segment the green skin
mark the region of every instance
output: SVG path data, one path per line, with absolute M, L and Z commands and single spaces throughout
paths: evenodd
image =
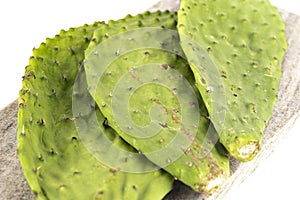
M 172 189 L 173 177 L 161 170 L 154 171 L 149 173 L 137 174 L 122 172 L 116 169 L 105 166 L 90 153 L 83 144 L 77 132 L 75 125 L 75 119 L 72 112 L 72 101 L 73 85 L 84 56 L 84 51 L 89 43 L 94 30 L 104 25 L 102 22 L 76 28 L 72 28 L 67 31 L 62 31 L 52 39 L 47 39 L 46 43 L 42 43 L 39 48 L 35 49 L 25 72 L 20 93 L 18 119 L 18 155 L 26 178 L 37 199 L 150 199 L 161 199 Z M 117 146 L 128 151 L 134 152 L 135 150 L 121 139 L 113 130 L 102 126 L 103 133 Z M 152 166 L 151 162 L 143 160 L 140 164 L 145 167 Z M 98 118 L 101 123 L 104 119 L 100 111 L 96 108 Z M 81 77 L 82 88 L 87 88 L 85 79 Z M 82 118 L 89 118 L 88 113 L 82 115 Z M 91 96 L 81 96 L 88 101 Z
M 218 71 L 217 75 L 223 90 L 224 94 L 223 98 L 219 99 L 213 97 L 213 93 L 219 90 L 211 91 L 207 89 L 215 81 L 209 81 L 205 75 L 206 72 L 198 66 L 202 64 L 191 61 L 197 53 L 188 44 L 183 42 L 182 47 L 186 55 L 191 62 L 191 67 L 194 73 L 198 87 L 216 129 L 220 136 L 220 141 L 233 157 L 241 161 L 247 161 L 251 160 L 256 156 L 260 149 L 263 131 L 272 114 L 272 110 L 275 103 L 281 76 L 281 66 L 283 58 L 287 45 L 285 34 L 285 26 L 276 8 L 273 7 L 268 0 L 247 0 L 241 1 L 219 0 L 182 0 L 178 14 L 178 29 L 181 39 L 189 38 L 207 51 L 212 62 L 216 67 Z M 220 114 L 218 111 L 225 108 L 225 115 Z M 217 101 L 221 102 L 221 107 L 213 102 Z
M 93 61 L 88 59 L 104 53 L 105 48 L 98 50 L 96 45 L 101 44 L 118 33 L 145 27 L 163 27 L 167 29 L 176 30 L 176 23 L 177 17 L 175 13 L 163 13 L 160 12 L 152 14 L 147 13 L 133 17 L 129 16 L 124 19 L 117 21 L 110 21 L 107 26 L 104 26 L 94 32 L 93 40 L 90 44 L 86 52 L 86 62 L 85 66 L 87 79 L 91 94 L 99 106 L 102 113 L 108 120 L 108 124 L 127 142 L 139 151 L 145 154 L 147 158 L 157 165 L 162 167 L 176 178 L 188 185 L 197 192 L 210 193 L 219 188 L 223 181 L 227 179 L 230 173 L 229 166 L 229 160 L 225 155 L 225 151 L 218 142 L 205 157 L 201 157 L 207 150 L 203 144 L 209 144 L 210 141 L 215 141 L 217 136 L 214 128 L 208 129 L 210 122 L 207 118 L 208 114 L 197 89 L 192 71 L 190 69 L 186 60 L 171 53 L 161 50 L 148 48 L 140 49 L 121 55 L 116 55 L 114 61 L 105 70 L 101 78 L 95 76 L 99 69 L 99 64 L 92 65 Z M 178 100 L 174 94 L 167 88 L 154 83 L 145 85 L 136 90 L 131 96 L 128 108 L 131 117 L 135 124 L 142 126 L 148 125 L 151 120 L 149 115 L 149 111 L 153 106 L 158 105 L 161 109 L 165 111 L 167 116 L 166 120 L 159 121 L 161 125 L 166 122 L 167 126 L 161 129 L 158 135 L 145 139 L 136 138 L 127 134 L 118 124 L 112 110 L 112 97 L 115 93 L 110 94 L 115 88 L 121 78 L 132 70 L 132 66 L 136 66 L 135 73 L 131 78 L 141 82 L 145 81 L 142 76 L 139 76 L 139 72 L 143 70 L 140 66 L 150 63 L 157 63 L 172 66 L 172 69 L 183 75 L 188 81 L 197 97 L 200 105 L 199 127 L 197 133 L 196 138 L 189 148 L 181 151 L 182 156 L 174 161 L 172 159 L 168 165 L 168 154 L 152 155 L 148 153 L 164 148 L 173 139 L 176 132 L 180 127 L 177 120 L 171 117 L 170 113 L 174 116 L 173 110 L 181 110 Z M 123 47 L 120 42 L 119 46 L 108 46 L 116 52 Z M 177 40 L 174 42 L 180 50 L 178 34 L 176 34 Z M 181 119 L 181 111 L 175 115 L 177 119 Z M 130 91 L 124 90 L 123 96 Z M 205 139 L 205 135 L 208 131 L 208 138 Z M 160 41 L 166 45 L 167 41 Z M 148 39 L 145 33 L 145 40 Z M 125 106 L 120 104 L 119 107 Z M 167 73 L 162 70 L 162 73 Z

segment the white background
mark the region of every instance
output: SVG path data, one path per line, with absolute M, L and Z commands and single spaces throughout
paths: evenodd
M 24 68 L 28 63 L 28 59 L 31 55 L 33 47 L 36 47 L 48 37 L 52 37 L 62 29 L 67 29 L 70 27 L 79 26 L 86 23 L 92 23 L 95 21 L 103 21 L 122 18 L 128 14 L 136 14 L 144 11 L 159 0 L 112 0 L 104 1 L 88 0 L 80 1 L 58 0 L 47 1 L 39 0 L 3 0 L 0 3 L 0 84 L 0 110 L 18 97 L 18 92 L 21 87 L 21 78 L 24 72 Z M 300 179 L 300 165 L 298 161 L 300 153 L 299 147 L 300 139 L 300 120 L 297 125 L 279 145 L 270 158 L 263 162 L 257 170 L 241 185 L 232 189 L 227 200 L 278 199 L 300 199 L 299 186 L 298 182 Z M 275 6 L 300 15 L 300 5 L 298 0 L 270 0 Z

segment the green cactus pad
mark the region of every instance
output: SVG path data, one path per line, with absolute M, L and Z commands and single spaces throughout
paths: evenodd
M 199 192 L 210 193 L 218 188 L 229 175 L 229 162 L 224 150 L 217 140 L 217 134 L 207 118 L 208 115 L 195 84 L 194 77 L 180 47 L 178 34 L 176 30 L 177 18 L 176 13 L 162 12 L 148 13 L 134 17 L 130 16 L 118 21 L 111 21 L 106 25 L 94 32 L 93 38 L 86 52 L 84 67 L 86 71 L 87 80 L 90 92 L 103 114 L 107 119 L 106 123 L 114 129 L 121 137 L 155 164 L 163 168 L 175 177 Z
M 179 11 L 178 28 L 183 49 L 190 63 L 196 78 L 197 85 L 216 129 L 220 136 L 220 140 L 232 156 L 241 161 L 248 161 L 254 158 L 260 149 L 263 130 L 271 116 L 276 97 L 281 76 L 281 65 L 287 44 L 285 37 L 285 27 L 277 10 L 272 6 L 268 0 L 245 0 L 241 1 L 219 0 L 182 0 Z M 210 62 L 200 57 L 197 53 L 203 54 L 196 48 L 200 46 L 207 51 Z
M 72 112 L 72 100 L 81 98 L 88 103 L 91 97 L 83 94 L 88 94 L 85 78 L 80 76 L 76 78 L 84 57 L 84 51 L 90 41 L 94 30 L 105 25 L 102 23 L 96 23 L 92 25 L 87 25 L 77 28 L 72 28 L 67 31 L 62 31 L 52 39 L 47 39 L 46 43 L 42 43 L 39 48 L 33 50 L 33 55 L 30 59 L 30 65 L 26 67 L 26 71 L 24 76 L 20 93 L 18 119 L 18 155 L 26 178 L 37 199 L 109 199 L 161 199 L 172 188 L 173 177 L 161 170 L 141 174 L 123 172 L 116 168 L 112 168 L 103 164 L 91 154 L 83 143 L 77 131 L 76 126 L 77 121 L 88 120 L 90 117 L 89 113 L 83 113 L 79 116 L 74 116 Z M 100 128 L 104 134 L 95 136 L 93 130 L 86 129 L 91 139 L 96 138 L 100 140 L 105 137 L 113 144 L 129 152 L 135 152 L 135 150 L 121 139 L 114 131 L 101 122 L 105 120 L 98 108 L 88 104 L 81 107 L 88 106 L 92 111 L 96 111 Z M 154 165 L 142 157 L 138 166 L 146 168 Z M 76 80 L 81 83 L 81 87 L 77 87 L 76 93 L 73 97 L 73 86 Z M 93 126 L 87 123 L 87 127 Z

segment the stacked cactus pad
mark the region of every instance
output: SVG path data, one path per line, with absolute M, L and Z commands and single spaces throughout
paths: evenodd
M 173 181 L 180 181 L 200 193 L 210 194 L 219 189 L 230 175 L 229 157 L 243 162 L 252 160 L 259 152 L 264 129 L 271 116 L 281 77 L 281 65 L 287 44 L 285 37 L 285 27 L 276 8 L 271 5 L 268 0 L 182 0 L 178 13 L 165 11 L 149 12 L 106 23 L 102 22 L 64 30 L 35 49 L 25 72 L 20 93 L 18 119 L 18 155 L 26 178 L 37 199 L 161 199 L 172 190 Z

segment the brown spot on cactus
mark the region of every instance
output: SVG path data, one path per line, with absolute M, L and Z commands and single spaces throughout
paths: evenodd
M 100 107 L 104 116 L 110 119 L 110 125 L 124 140 L 137 149 L 155 164 L 160 166 L 186 184 L 194 188 L 195 182 L 201 183 L 201 191 L 211 192 L 209 188 L 205 188 L 211 185 L 209 179 L 212 175 L 209 163 L 214 160 L 219 170 L 223 173 L 213 173 L 214 177 L 222 176 L 219 180 L 223 180 L 229 176 L 229 162 L 223 151 L 218 152 L 212 145 L 212 151 L 206 151 L 206 157 L 201 153 L 203 142 L 206 141 L 204 137 L 208 130 L 209 122 L 197 113 L 201 119 L 191 119 L 189 124 L 182 120 L 182 114 L 188 110 L 195 110 L 199 109 L 198 102 L 202 105 L 202 101 L 197 90 L 190 89 L 196 93 L 196 99 L 188 97 L 185 103 L 187 108 L 182 109 L 178 100 L 178 96 L 182 95 L 182 86 L 175 85 L 169 88 L 158 86 L 163 80 L 172 80 L 180 82 L 187 80 L 193 89 L 195 81 L 189 65 L 181 56 L 177 56 L 183 53 L 179 45 L 178 35 L 175 31 L 169 34 L 169 38 L 161 39 L 167 36 L 166 29 L 176 30 L 176 17 L 173 13 L 166 15 L 161 14 L 154 18 L 150 15 L 144 16 L 142 27 L 164 27 L 164 34 L 159 34 L 152 41 L 152 32 L 145 32 L 145 34 L 135 35 L 125 35 L 133 30 L 147 30 L 140 27 L 136 22 L 138 18 L 133 17 L 129 19 L 117 21 L 111 21 L 108 26 L 94 32 L 94 38 L 97 38 L 97 43 L 91 43 L 86 51 L 86 64 L 84 65 L 90 94 L 99 106 L 106 101 L 106 108 Z M 155 120 L 154 123 L 160 127 L 158 134 L 150 137 L 144 136 L 148 139 L 141 139 L 130 136 L 142 127 L 146 127 L 151 121 L 151 116 L 148 115 L 152 107 L 160 110 L 162 115 L 166 116 L 166 119 Z M 170 150 L 171 154 L 177 152 L 183 155 L 179 158 L 175 159 L 166 153 L 160 153 L 159 156 L 150 153 L 166 147 L 176 134 L 177 129 L 183 138 L 177 145 L 170 144 L 179 147 L 173 151 Z M 133 51 L 126 51 L 128 46 L 134 43 L 139 43 L 141 40 L 156 43 L 159 48 L 166 48 L 172 44 L 177 51 L 172 53 L 152 48 L 145 48 L 141 49 L 137 48 Z M 105 68 L 98 68 L 99 65 L 94 65 L 91 63 L 101 63 L 107 57 L 101 57 L 107 54 L 114 56 L 114 61 Z M 118 116 L 113 114 L 112 109 L 114 104 L 119 106 L 114 111 L 119 113 L 122 108 L 129 108 L 120 115 L 125 123 L 122 129 L 118 121 Z M 195 130 L 197 143 L 190 148 L 180 145 L 184 141 L 193 141 L 193 137 L 192 130 Z M 124 32 L 124 45 L 119 39 L 118 44 L 110 43 L 120 36 L 120 31 Z M 93 73 L 104 74 L 98 77 L 98 81 L 94 83 Z M 215 132 L 212 128 L 208 133 L 208 137 L 215 137 Z M 201 114 L 208 115 L 204 106 L 201 106 Z M 176 76 L 167 76 L 171 71 L 177 71 Z M 125 78 L 130 81 L 123 84 L 117 84 Z M 157 67 L 147 66 L 148 63 L 158 63 Z M 116 49 L 120 50 L 120 56 L 115 57 Z M 102 36 L 104 32 L 110 35 L 108 39 Z M 97 56 L 93 55 L 94 51 L 103 52 Z M 112 72 L 113 76 L 110 77 L 106 76 L 107 72 Z M 113 96 L 110 98 L 106 95 L 113 91 Z M 143 77 L 143 73 L 152 75 Z M 129 102 L 127 106 L 122 104 L 123 102 Z M 147 131 L 138 131 L 140 135 Z M 194 126 L 199 123 L 199 130 Z M 139 110 L 138 115 L 133 110 Z M 191 150 L 185 152 L 182 148 Z M 199 171 L 203 172 L 199 178 Z M 217 182 L 213 182 L 221 185 L 221 181 Z M 144 64 L 148 67 L 143 68 Z M 127 96 L 131 97 L 128 101 Z M 166 74 L 165 78 L 161 77 Z M 156 18 L 160 18 L 159 22 Z M 129 120 L 131 118 L 134 123 Z M 191 124 L 191 120 L 195 121 Z M 146 57 L 145 52 L 148 52 Z M 122 102 L 117 101 L 121 99 Z

